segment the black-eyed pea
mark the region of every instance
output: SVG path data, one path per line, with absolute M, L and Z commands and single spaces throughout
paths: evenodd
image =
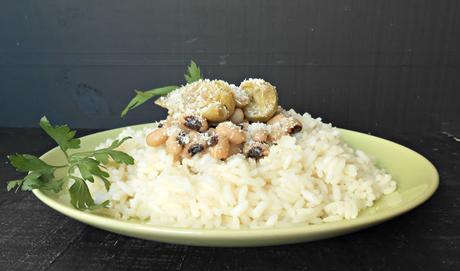
M 216 139 L 217 141 L 215 145 L 210 148 L 210 152 L 211 156 L 215 158 L 220 160 L 225 159 L 230 155 L 230 145 L 231 145 L 227 137 L 223 136 L 218 136 Z
M 204 144 L 196 143 L 194 144 L 190 144 L 192 145 L 188 146 L 187 150 L 188 156 L 189 154 L 191 158 L 192 157 L 197 154 L 201 152 L 205 149 L 205 145 Z
M 282 137 L 285 133 L 285 132 L 280 129 L 272 129 L 272 130 L 269 136 L 269 141 L 276 141 Z
M 242 144 L 230 144 L 229 156 L 243 152 L 242 151 Z
M 183 130 L 181 130 L 178 134 L 177 132 L 176 138 L 177 142 L 182 146 L 184 146 L 189 143 L 190 140 L 189 133 Z
M 244 155 L 245 153 L 247 157 L 257 159 L 261 158 L 269 154 L 269 145 L 265 143 L 255 142 L 248 142 L 244 145 L 243 149 Z
M 215 128 L 210 128 L 204 133 L 209 137 L 207 138 L 211 138 L 211 137 L 216 135 Z
M 226 136 L 232 144 L 239 144 L 243 143 L 246 139 L 246 135 L 244 131 L 238 126 L 237 126 L 230 122 L 224 122 L 220 124 L 216 127 L 216 131 L 217 135 L 222 136 Z
M 266 142 L 268 139 L 268 133 L 264 131 L 256 131 L 256 132 L 252 134 L 252 139 L 255 141 L 262 142 Z
M 276 115 L 269 120 L 268 120 L 267 124 L 270 125 L 272 125 L 276 123 L 280 122 L 286 118 L 287 117 L 283 115 L 285 114 L 280 113 Z
M 182 152 L 183 146 L 179 143 L 177 139 L 177 135 L 170 135 L 166 141 L 166 149 L 168 153 L 176 157 L 177 156 Z
M 180 155 L 184 158 L 190 158 L 199 153 L 204 151 L 206 149 L 206 145 L 201 143 L 198 143 L 194 142 L 196 143 L 192 143 L 185 145 Z
M 189 144 L 194 143 L 198 143 L 198 141 L 200 141 L 202 137 L 201 138 L 201 133 L 194 131 L 189 131 L 188 134 L 189 140 Z
M 257 146 L 250 148 L 247 153 L 248 157 L 257 159 L 263 156 L 263 152 L 261 147 Z
M 279 113 L 267 122 L 267 124 L 272 126 L 272 132 L 270 136 L 274 140 L 278 139 L 283 135 L 287 134 L 291 135 L 300 132 L 302 129 L 302 125 L 300 121 L 293 117 L 287 116 L 282 113 Z
M 154 147 L 159 146 L 163 144 L 167 141 L 168 137 L 166 132 L 166 128 L 164 127 L 160 128 L 158 128 L 147 135 L 146 140 L 147 145 Z
M 207 143 L 207 145 L 211 147 L 216 145 L 218 142 L 218 138 L 220 138 L 216 135 L 211 135 L 208 140 Z
M 244 113 L 242 109 L 238 108 L 236 108 L 234 112 L 230 118 L 230 121 L 234 123 L 235 124 L 240 124 L 244 119 Z
M 207 130 L 208 128 L 208 123 L 206 119 L 201 117 L 190 115 L 183 115 L 180 119 L 179 123 L 182 129 L 188 129 L 196 131 L 203 132 Z
M 184 147 L 180 156 L 189 158 L 205 150 L 207 143 L 203 134 L 199 133 L 195 131 L 190 131 L 188 134 L 188 138 L 189 138 L 188 142 Z
M 287 129 L 288 134 L 292 135 L 293 134 L 300 132 L 302 129 L 302 125 L 298 119 L 292 118 L 292 119 L 289 123 L 289 127 Z

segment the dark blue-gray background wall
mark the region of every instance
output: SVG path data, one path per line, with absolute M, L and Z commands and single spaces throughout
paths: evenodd
M 108 128 L 152 121 L 164 116 L 164 111 L 150 104 L 133 111 L 124 119 L 119 118 L 119 113 L 133 95 L 133 89 L 144 89 L 182 82 L 184 70 L 190 59 L 194 59 L 209 78 L 220 78 L 237 83 L 247 77 L 262 77 L 278 86 L 282 105 L 301 111 L 307 111 L 339 126 L 379 134 L 441 132 L 460 133 L 460 1 L 407 0 L 360 1 L 356 0 L 330 1 L 247 1 L 243 0 L 225 1 L 140 1 L 112 0 L 38 1 L 17 0 L 2 2 L 0 10 L 0 127 L 34 127 L 41 115 L 47 115 L 52 121 L 82 128 Z

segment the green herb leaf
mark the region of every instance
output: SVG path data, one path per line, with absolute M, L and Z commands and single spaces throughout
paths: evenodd
M 94 159 L 90 158 L 85 158 L 81 160 L 80 160 L 76 163 L 76 167 L 78 167 L 83 179 L 91 182 L 95 182 L 93 176 L 104 178 L 110 177 L 108 173 L 100 169 L 100 162 Z
M 39 177 L 42 177 L 42 173 L 33 171 L 28 174 L 28 175 L 24 177 L 22 185 L 22 190 L 25 191 L 31 191 L 31 190 L 44 187 L 46 181 L 44 181 Z
M 54 172 L 58 167 L 52 166 L 46 163 L 35 156 L 27 154 L 17 154 L 13 155 L 9 155 L 8 158 L 11 164 L 15 167 L 17 171 L 24 172 L 28 172 L 28 175 L 21 180 L 10 181 L 7 186 L 7 190 L 10 190 L 17 186 L 21 186 L 21 190 L 27 191 L 32 190 L 38 188 L 45 190 L 52 190 L 58 192 L 61 190 L 62 184 L 59 184 L 53 181 L 54 177 Z
M 103 181 L 107 192 L 108 190 L 109 192 L 110 186 L 111 188 L 111 183 L 107 178 L 103 177 L 100 176 L 99 178 Z
M 40 126 L 49 136 L 53 138 L 60 147 L 65 154 L 68 149 L 78 149 L 80 146 L 80 140 L 75 138 L 76 131 L 72 131 L 66 124 L 61 126 L 57 125 L 53 127 L 45 116 L 40 119 Z
M 110 190 L 110 181 L 107 179 L 110 175 L 103 169 L 103 164 L 108 164 L 110 156 L 115 162 L 130 165 L 134 164 L 134 159 L 129 155 L 121 151 L 115 150 L 117 148 L 127 140 L 132 137 L 125 137 L 124 139 L 118 140 L 113 141 L 109 147 L 93 151 L 87 152 L 76 153 L 69 156 L 69 160 L 72 168 L 78 168 L 80 172 L 83 179 L 90 182 L 94 182 L 94 176 L 100 178 L 104 183 L 106 190 Z
M 35 172 L 45 173 L 54 172 L 55 168 L 54 166 L 49 165 L 41 160 L 37 157 L 32 155 L 26 154 L 14 154 L 16 155 L 11 155 L 7 156 L 10 161 L 11 165 L 15 167 L 17 171 L 22 172 L 37 171 Z
M 111 146 L 93 151 L 72 154 L 69 158 L 71 163 L 75 163 L 81 160 L 89 157 L 93 157 L 99 162 L 106 165 L 109 161 L 109 155 L 116 163 L 122 163 L 128 165 L 134 165 L 134 158 L 127 154 L 121 151 L 115 150 L 117 148 L 127 140 L 132 138 L 130 137 L 126 137 L 120 140 L 116 140 L 112 142 Z
M 121 117 L 123 117 L 127 114 L 129 110 L 131 110 L 139 106 L 156 96 L 160 96 L 165 95 L 178 88 L 178 86 L 167 86 L 159 88 L 158 88 L 146 91 L 141 91 L 135 90 L 136 95 L 128 104 L 123 110 L 121 113 Z
M 29 191 L 34 189 L 47 190 L 57 193 L 61 191 L 64 185 L 70 178 L 76 182 L 70 187 L 69 191 L 71 198 L 71 202 L 74 207 L 82 210 L 87 209 L 91 210 L 93 209 L 107 206 L 109 200 L 100 204 L 95 203 L 88 189 L 86 182 L 94 182 L 96 176 L 103 181 L 106 189 L 110 189 L 109 175 L 103 164 L 108 163 L 110 156 L 116 163 L 134 164 L 134 160 L 130 155 L 115 149 L 121 146 L 129 137 L 114 141 L 108 148 L 86 152 L 75 153 L 70 156 L 67 152 L 68 149 L 76 149 L 80 147 L 80 140 L 74 138 L 76 132 L 71 130 L 67 125 L 57 126 L 52 126 L 45 116 L 40 121 L 40 125 L 58 144 L 69 162 L 65 165 L 57 166 L 50 165 L 34 155 L 26 154 L 16 154 L 7 156 L 10 162 L 18 171 L 28 173 L 23 179 L 9 181 L 7 185 L 7 190 L 10 191 L 16 187 Z M 54 173 L 59 168 L 67 168 L 66 175 L 62 178 L 56 180 Z M 82 177 L 72 176 L 75 169 L 79 170 Z
M 8 181 L 7 186 L 7 191 L 10 191 L 16 187 L 20 187 L 22 185 L 23 181 L 24 180 L 20 179 L 18 180 L 14 180 Z
M 96 150 L 94 155 L 97 155 L 96 159 L 104 164 L 107 164 L 108 160 L 108 156 L 110 156 L 115 162 L 119 163 L 123 163 L 128 165 L 132 165 L 134 164 L 134 160 L 131 156 L 126 153 L 120 151 L 114 150 L 123 144 L 126 140 L 131 139 L 131 137 L 126 137 L 121 140 L 115 140 L 111 145 L 111 146 L 105 149 Z M 99 158 L 103 158 L 101 160 L 97 159 Z M 105 157 L 101 157 L 105 155 Z
M 23 179 L 21 190 L 26 191 L 30 191 L 34 189 L 47 190 L 57 193 L 61 191 L 64 183 L 66 180 L 65 178 L 58 180 L 54 180 L 54 174 L 44 174 L 36 172 L 31 172 L 25 177 Z
M 47 182 L 44 186 L 40 187 L 40 189 L 54 191 L 52 192 L 57 193 L 61 191 L 63 187 L 64 183 L 68 181 L 68 177 L 66 175 L 65 177 L 58 180 L 55 180 Z
M 71 200 L 71 204 L 76 208 L 81 210 L 90 209 L 92 210 L 97 208 L 106 207 L 110 201 L 106 201 L 100 204 L 95 204 L 95 203 L 91 195 L 86 182 L 82 179 L 71 176 L 75 181 L 73 185 L 69 188 L 69 192 Z
M 201 79 L 203 79 L 203 76 L 200 69 L 193 60 L 192 60 L 189 66 L 188 67 L 187 72 L 184 76 L 187 83 L 192 83 Z

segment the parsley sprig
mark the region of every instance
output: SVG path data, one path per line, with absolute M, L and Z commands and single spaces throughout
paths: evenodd
M 107 207 L 109 200 L 96 205 L 87 186 L 87 182 L 93 183 L 97 178 L 104 183 L 106 190 L 110 189 L 109 173 L 107 171 L 105 166 L 112 160 L 117 163 L 129 165 L 134 164 L 134 159 L 129 155 L 121 151 L 115 150 L 123 143 L 131 137 L 126 137 L 120 140 L 115 140 L 109 147 L 93 151 L 83 152 L 74 152 L 70 153 L 69 150 L 75 150 L 80 148 L 80 140 L 75 137 L 76 131 L 71 130 L 67 125 L 59 125 L 53 126 L 44 116 L 40 121 L 40 126 L 58 145 L 65 156 L 67 162 L 62 165 L 51 165 L 33 155 L 27 154 L 16 154 L 7 156 L 11 165 L 15 167 L 17 171 L 28 174 L 21 179 L 12 180 L 7 183 L 7 190 L 20 189 L 25 191 L 29 191 L 35 189 L 50 191 L 57 193 L 62 191 L 64 184 L 72 180 L 73 182 L 69 189 L 70 199 L 72 205 L 76 208 L 82 210 L 91 210 L 102 207 Z M 165 95 L 180 87 L 172 85 L 153 89 L 146 91 L 135 90 L 136 95 L 128 104 L 121 113 L 121 117 L 125 116 L 129 111 L 143 104 L 154 97 Z M 201 71 L 194 61 L 191 61 L 184 76 L 187 83 L 192 83 L 204 78 Z M 65 170 L 64 177 L 57 179 L 55 174 L 58 169 Z M 74 174 L 77 169 L 81 173 L 78 175 Z
M 51 165 L 33 155 L 27 154 L 16 154 L 7 156 L 11 165 L 15 167 L 17 171 L 27 173 L 25 178 L 9 181 L 7 185 L 7 190 L 20 189 L 26 191 L 37 189 L 51 191 L 56 193 L 61 192 L 65 183 L 71 180 L 74 181 L 69 190 L 71 204 L 76 208 L 82 210 L 91 210 L 102 207 L 107 207 L 109 200 L 96 205 L 89 190 L 86 182 L 94 182 L 96 177 L 103 181 L 106 189 L 110 189 L 109 173 L 106 170 L 105 166 L 109 163 L 111 159 L 116 162 L 128 165 L 134 164 L 134 159 L 129 155 L 116 149 L 131 137 L 126 137 L 120 140 L 115 140 L 109 147 L 93 151 L 68 153 L 70 149 L 80 149 L 80 140 L 75 137 L 76 131 L 71 130 L 67 125 L 59 125 L 53 126 L 45 116 L 40 121 L 40 126 L 59 146 L 66 158 L 66 164 L 60 165 Z M 55 175 L 57 169 L 66 169 L 64 177 L 57 179 Z M 80 177 L 75 174 L 76 168 L 80 173 Z
M 187 69 L 187 73 L 185 74 L 184 75 L 185 78 L 187 83 L 192 83 L 201 79 L 203 79 L 203 76 L 200 69 L 193 60 L 192 60 L 190 64 Z
M 136 95 L 128 104 L 121 113 L 121 117 L 124 117 L 128 112 L 128 111 L 133 109 L 141 105 L 154 97 L 159 96 L 165 95 L 175 90 L 180 87 L 172 85 L 174 86 L 168 86 L 152 89 L 153 90 L 143 91 L 135 90 Z M 188 66 L 186 74 L 184 74 L 185 79 L 187 83 L 192 83 L 201 79 L 204 79 L 200 69 L 193 60 L 192 60 L 189 66 Z

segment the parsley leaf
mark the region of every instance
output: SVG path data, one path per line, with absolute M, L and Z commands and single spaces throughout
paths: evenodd
M 201 79 L 203 79 L 203 76 L 200 69 L 193 60 L 192 60 L 189 66 L 188 67 L 187 72 L 184 76 L 187 83 L 192 83 Z
M 65 154 L 68 149 L 78 149 L 80 146 L 80 140 L 74 138 L 76 131 L 71 131 L 67 125 L 57 126 L 59 125 L 53 127 L 45 116 L 40 119 L 40 126 L 48 135 L 54 139 L 54 140 L 60 147 Z
M 64 179 L 56 180 L 54 180 L 54 175 L 47 175 L 36 172 L 32 172 L 25 176 L 23 180 L 21 189 L 24 191 L 30 191 L 34 189 L 38 189 L 52 191 L 56 193 L 60 192 L 64 183 Z
M 16 186 L 20 187 L 22 185 L 23 181 L 23 179 L 18 179 L 20 180 L 14 180 L 8 181 L 7 186 L 7 191 L 9 191 L 15 188 Z
M 111 146 L 101 149 L 89 152 L 85 152 L 73 154 L 68 158 L 71 164 L 71 167 L 78 168 L 80 172 L 83 179 L 90 182 L 94 182 L 93 176 L 99 177 L 103 181 L 105 185 L 106 190 L 110 190 L 110 184 L 111 184 L 108 180 L 109 174 L 105 170 L 101 169 L 104 165 L 109 163 L 109 157 L 111 157 L 115 162 L 130 165 L 134 164 L 134 159 L 126 153 L 116 150 L 115 149 L 117 148 L 127 140 L 132 137 L 126 137 L 121 140 L 116 140 L 112 142 Z
M 22 189 L 24 191 L 30 191 L 36 188 L 41 188 L 39 187 L 44 186 L 44 181 L 42 180 L 41 179 L 42 174 L 39 172 L 33 171 L 23 178 Z
M 13 154 L 15 155 L 10 155 L 6 157 L 10 160 L 11 165 L 15 167 L 17 171 L 22 172 L 27 172 L 32 171 L 36 172 L 47 173 L 54 172 L 54 171 L 56 167 L 49 165 L 35 156 L 27 154 Z
M 71 180 L 75 181 L 69 189 L 69 193 L 71 198 L 71 202 L 74 207 L 82 210 L 87 209 L 91 210 L 96 208 L 105 207 L 109 202 L 107 201 L 100 204 L 95 203 L 85 181 L 94 182 L 96 177 L 103 181 L 106 189 L 110 190 L 109 174 L 103 165 L 109 163 L 109 158 L 118 163 L 123 163 L 129 165 L 134 164 L 134 160 L 130 155 L 115 149 L 122 145 L 129 137 L 114 141 L 109 147 L 93 151 L 73 153 L 69 155 L 67 149 L 79 149 L 81 140 L 74 138 L 76 131 L 72 131 L 67 125 L 57 126 L 53 126 L 44 116 L 40 121 L 40 125 L 46 133 L 56 141 L 65 155 L 68 164 L 58 166 L 50 165 L 34 155 L 26 154 L 16 154 L 7 156 L 11 165 L 15 167 L 17 171 L 27 173 L 23 179 L 9 181 L 7 185 L 7 190 L 10 191 L 16 187 L 29 191 L 35 189 L 48 190 L 57 193 L 61 191 L 65 183 Z M 66 169 L 66 173 L 63 178 L 59 179 L 54 178 L 56 170 L 61 168 Z M 81 177 L 74 175 L 76 169 L 79 170 Z
M 130 165 L 134 164 L 134 159 L 130 156 L 123 152 L 114 150 L 123 144 L 127 140 L 131 139 L 131 137 L 126 137 L 120 140 L 114 140 L 110 146 L 106 148 L 99 149 L 94 151 L 84 152 L 72 154 L 69 158 L 70 158 L 70 162 L 74 162 L 85 158 L 94 156 L 97 160 L 104 164 L 107 164 L 110 155 L 114 161 L 118 163 L 124 163 Z
M 54 178 L 54 173 L 56 169 L 63 166 L 52 166 L 46 163 L 37 157 L 32 155 L 26 154 L 16 154 L 14 155 L 9 155 L 8 158 L 11 164 L 15 167 L 17 171 L 22 172 L 29 172 L 27 176 L 20 180 L 15 180 L 8 182 L 7 189 L 9 191 L 15 187 L 20 186 L 22 190 L 31 190 L 37 188 L 41 188 L 45 190 L 51 190 L 59 192 L 60 188 L 60 185 L 50 181 L 50 180 Z
M 102 207 L 106 207 L 109 203 L 109 201 L 106 201 L 100 204 L 95 204 L 95 203 L 91 195 L 87 185 L 84 180 L 76 177 L 72 177 L 75 181 L 69 189 L 69 193 L 71 198 L 71 204 L 76 208 L 82 210 L 89 209 L 91 210 Z
M 120 117 L 124 117 L 128 112 L 128 111 L 133 109 L 141 105 L 152 98 L 156 96 L 160 96 L 165 95 L 174 90 L 178 88 L 178 86 L 167 86 L 159 88 L 158 88 L 147 91 L 141 91 L 135 90 L 136 95 L 128 104 L 123 110 Z
M 75 165 L 79 170 L 83 179 L 91 182 L 95 182 L 93 176 L 95 176 L 106 179 L 104 178 L 110 177 L 108 173 L 100 169 L 100 162 L 94 159 L 90 158 L 86 158 L 79 160 Z
M 123 144 L 126 140 L 131 139 L 131 137 L 126 137 L 121 140 L 117 140 L 113 141 L 111 145 L 107 148 L 97 150 L 93 153 L 96 159 L 104 164 L 108 164 L 108 156 L 110 156 L 115 162 L 130 165 L 134 164 L 134 160 L 132 157 L 125 153 L 120 151 L 114 150 Z

